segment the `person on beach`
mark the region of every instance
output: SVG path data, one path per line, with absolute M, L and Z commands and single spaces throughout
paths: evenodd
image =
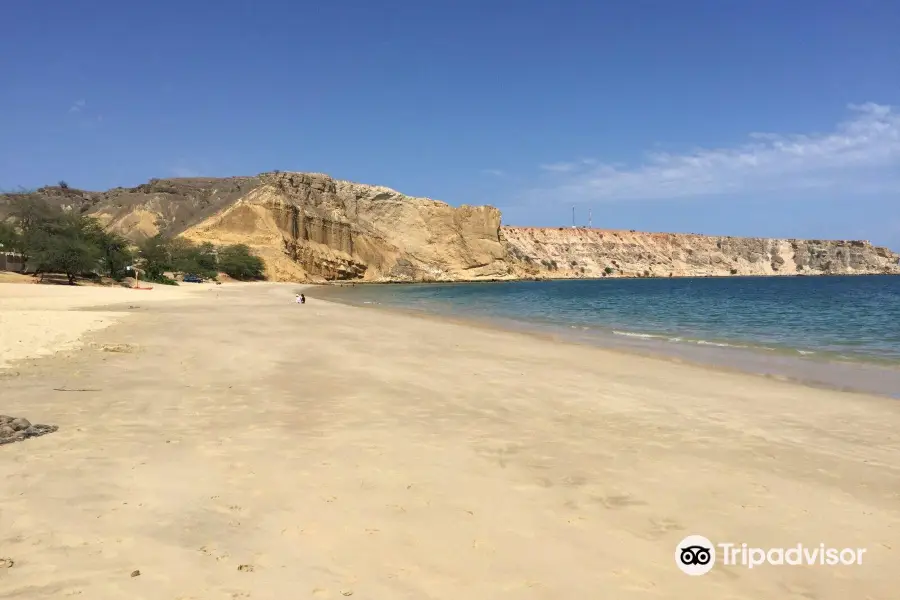
M 300 294 L 297 294 L 295 299 L 296 303 L 300 304 L 304 302 L 303 301 Z
M 304 294 L 300 294 L 300 302 L 301 304 L 305 304 L 306 299 Z

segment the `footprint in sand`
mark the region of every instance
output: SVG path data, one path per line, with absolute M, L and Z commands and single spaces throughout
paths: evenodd
M 599 496 L 592 497 L 593 500 L 601 504 L 608 509 L 615 509 L 626 508 L 632 506 L 636 506 L 645 505 L 646 503 L 633 497 L 629 494 L 615 494 L 617 495 Z
M 661 539 L 671 532 L 684 531 L 685 528 L 678 522 L 672 519 L 664 518 L 659 519 L 653 518 L 649 520 L 650 526 L 646 532 L 642 535 L 645 539 L 654 540 Z
M 223 561 L 228 559 L 230 555 L 226 552 L 220 553 L 216 550 L 207 546 L 202 546 L 199 550 L 205 555 L 215 559 L 217 561 Z

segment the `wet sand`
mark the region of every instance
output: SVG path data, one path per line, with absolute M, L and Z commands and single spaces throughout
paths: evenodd
M 315 297 L 344 304 L 421 316 L 433 316 L 445 321 L 530 333 L 543 338 L 595 346 L 604 349 L 727 371 L 763 376 L 826 389 L 877 395 L 900 400 L 900 365 L 895 361 L 860 360 L 828 352 L 806 353 L 784 348 L 762 347 L 735 343 L 689 342 L 680 337 L 615 331 L 604 327 L 568 326 L 503 317 L 464 310 L 450 302 L 443 304 L 431 302 L 413 307 L 403 305 L 401 294 L 395 299 L 377 300 L 357 292 L 357 288 L 338 285 L 314 286 L 310 293 Z M 394 284 L 365 284 L 369 287 L 391 288 Z M 489 283 L 467 284 L 456 285 L 492 285 Z
M 72 303 L 73 322 L 102 314 L 106 327 L 82 330 L 81 348 L 13 362 L 0 372 L 1 412 L 61 427 L 57 433 L 0 448 L 0 556 L 15 563 L 0 574 L 0 598 L 343 598 L 668 598 L 799 599 L 892 598 L 900 583 L 900 404 L 884 398 L 826 390 L 455 323 L 334 304 L 311 298 L 302 307 L 292 303 L 296 286 L 262 284 L 173 293 L 170 299 L 95 295 Z M 862 566 L 716 567 L 704 577 L 687 577 L 674 566 L 675 545 L 688 534 L 764 547 L 797 545 L 867 548 Z M 66 300 L 35 298 L 31 306 L 65 311 Z M 0 314 L 28 309 L 7 301 L 0 285 Z

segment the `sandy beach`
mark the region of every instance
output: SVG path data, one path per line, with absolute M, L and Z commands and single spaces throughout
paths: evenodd
M 900 403 L 879 397 L 831 391 L 456 323 L 321 301 L 293 304 L 294 284 L 157 287 L 151 291 L 0 284 L 0 413 L 60 426 L 56 433 L 0 447 L 0 556 L 1 598 L 153 599 L 158 600 L 324 598 L 493 600 L 635 598 L 863 600 L 896 598 L 900 575 Z M 866 548 L 861 566 L 715 566 L 706 576 L 689 577 L 675 567 L 675 546 L 690 534 L 757 547 Z

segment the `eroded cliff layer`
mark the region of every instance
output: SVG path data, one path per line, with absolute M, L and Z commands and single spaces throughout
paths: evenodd
M 435 200 L 408 197 L 391 189 L 336 180 L 321 174 L 287 173 L 268 173 L 259 176 L 260 185 L 224 209 L 186 229 L 182 234 L 189 239 L 215 243 L 246 243 L 266 260 L 270 276 L 276 280 L 447 281 L 516 277 L 517 271 L 506 261 L 507 251 L 499 236 L 501 214 L 494 207 L 452 206 Z
M 795 275 L 900 273 L 900 256 L 886 248 L 876 247 L 866 241 L 836 241 L 729 237 L 563 228 L 564 229 L 503 227 L 501 233 L 510 254 L 531 276 L 555 278 L 598 277 L 612 276 L 643 277 L 723 276 L 732 275 Z
M 253 177 L 161 179 L 133 188 L 117 188 L 101 193 L 54 187 L 43 188 L 29 194 L 0 195 L 0 219 L 9 213 L 14 204 L 32 197 L 96 217 L 108 227 L 138 242 L 157 233 L 220 245 L 244 242 L 266 261 L 268 278 L 283 281 L 470 281 L 527 278 L 551 278 L 900 273 L 900 255 L 862 241 L 829 241 L 722 237 L 586 229 L 501 227 L 500 211 L 490 206 L 453 206 L 431 199 L 410 197 L 388 188 L 341 181 L 322 174 L 272 172 Z

